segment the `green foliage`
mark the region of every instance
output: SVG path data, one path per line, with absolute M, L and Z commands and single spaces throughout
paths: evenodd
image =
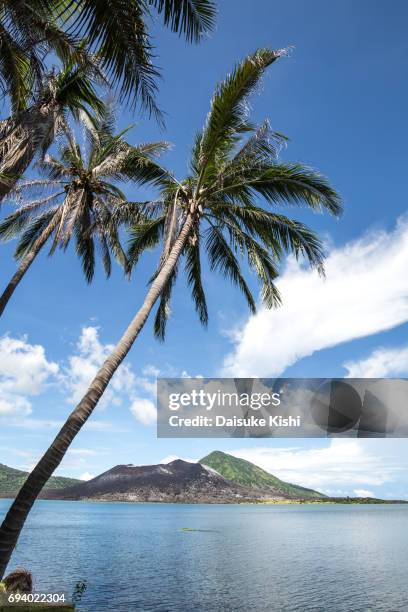
M 10 96 L 14 113 L 26 107 L 31 88 L 42 80 L 45 68 L 44 57 L 51 51 L 62 61 L 73 60 L 85 64 L 94 59 L 106 73 L 112 87 L 117 87 L 122 101 L 131 100 L 133 104 L 140 103 L 150 111 L 159 115 L 155 100 L 156 82 L 159 72 L 153 63 L 153 50 L 147 24 L 151 17 L 150 12 L 153 7 L 163 18 L 164 25 L 184 36 L 189 41 L 197 41 L 214 27 L 216 9 L 213 0 L 110 0 L 57 0 L 25 0 L 21 3 L 14 0 L 2 0 L 0 15 L 0 91 Z
M 52 50 L 63 61 L 70 60 L 81 61 L 86 58 L 82 47 L 75 38 L 62 30 L 56 22 L 56 3 L 49 0 L 27 0 L 21 3 L 14 0 L 3 0 L 1 4 L 0 19 L 0 90 L 3 95 L 9 95 L 13 112 L 17 113 L 27 106 L 27 100 L 30 96 L 32 88 L 40 83 L 44 74 L 43 55 Z
M 0 463 L 0 497 L 12 496 L 16 494 L 23 484 L 28 476 L 28 472 L 26 472 L 11 468 Z M 60 489 L 77 484 L 81 481 L 76 479 L 57 476 L 52 476 L 47 483 L 46 488 L 55 489 Z
M 229 455 L 220 451 L 214 451 L 203 458 L 198 462 L 215 470 L 225 478 L 244 486 L 257 489 L 266 489 L 270 488 L 285 495 L 306 499 L 321 498 L 326 496 L 316 491 L 282 481 L 276 477 L 248 461 Z
M 159 73 L 153 62 L 153 49 L 146 23 L 150 16 L 150 7 L 154 7 L 163 16 L 164 24 L 174 31 L 185 35 L 188 41 L 199 40 L 202 35 L 213 28 L 216 10 L 212 0 L 126 0 L 108 0 L 72 0 L 61 18 L 69 33 L 85 38 L 89 48 L 99 59 L 102 68 L 107 72 L 111 85 L 119 87 L 121 101 L 139 102 L 151 112 L 159 116 L 159 112 L 155 102 L 156 82 Z

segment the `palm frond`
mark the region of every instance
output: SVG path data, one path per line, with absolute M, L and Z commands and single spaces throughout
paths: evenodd
M 89 47 L 97 53 L 102 67 L 108 74 L 112 87 L 119 90 L 121 101 L 130 102 L 134 105 L 139 102 L 152 113 L 159 116 L 159 111 L 155 101 L 156 85 L 156 79 L 159 75 L 158 70 L 152 65 L 152 48 L 144 19 L 143 4 L 135 1 L 111 0 L 107 3 L 103 0 L 75 0 L 76 9 L 71 19 L 70 30 L 75 34 L 80 34 L 87 39 Z
M 29 225 L 22 235 L 17 245 L 15 253 L 15 257 L 19 259 L 25 256 L 33 247 L 36 242 L 40 237 L 54 221 L 54 219 L 59 212 L 59 207 L 56 207 L 36 217 Z
M 268 66 L 274 62 L 286 52 L 282 51 L 274 51 L 270 49 L 259 49 L 252 55 L 246 57 L 224 81 L 217 87 L 211 103 L 210 109 L 200 142 L 199 160 L 198 164 L 200 177 L 199 188 L 203 179 L 208 165 L 214 163 L 217 155 L 229 153 L 232 148 L 236 145 L 238 136 L 246 131 L 254 129 L 247 122 L 248 109 L 247 104 L 248 98 L 254 91 Z
M 211 31 L 215 25 L 216 7 L 215 3 L 210 0 L 149 0 L 149 4 L 155 7 L 159 14 L 163 14 L 165 26 L 166 24 L 175 32 L 183 33 L 189 41 L 197 41 L 206 33 Z
M 41 179 L 26 180 L 22 179 L 12 188 L 7 195 L 7 200 L 11 201 L 15 201 L 22 204 L 29 198 L 40 198 L 47 197 L 46 194 L 55 192 L 55 189 L 61 188 L 61 183 L 59 180 Z
M 156 247 L 159 243 L 164 231 L 165 216 L 161 216 L 161 217 L 140 223 L 133 226 L 130 232 L 128 255 L 128 258 L 132 266 L 136 264 L 144 251 Z
M 61 193 L 57 193 L 50 196 L 37 200 L 32 201 L 28 204 L 20 208 L 15 212 L 7 216 L 0 224 L 0 239 L 7 241 L 16 237 L 30 224 L 34 216 L 38 215 L 42 208 L 48 205 L 63 194 Z
M 303 223 L 291 219 L 284 215 L 270 212 L 258 207 L 245 207 L 228 203 L 221 203 L 213 206 L 208 216 L 224 223 L 245 231 L 263 243 L 273 254 L 276 260 L 280 260 L 284 253 L 293 253 L 297 259 L 302 256 L 308 260 L 310 266 L 322 271 L 324 256 L 323 246 L 317 235 Z
M 197 240 L 194 245 L 189 242 L 187 242 L 185 249 L 185 265 L 187 276 L 187 281 L 191 289 L 192 297 L 200 321 L 202 325 L 206 326 L 208 322 L 208 311 L 204 289 L 202 284 L 201 271 L 200 248 L 200 236 L 197 234 Z
M 301 164 L 277 163 L 265 168 L 244 167 L 237 175 L 226 176 L 209 192 L 213 198 L 223 197 L 232 201 L 239 202 L 245 205 L 253 205 L 253 196 L 262 196 L 268 203 L 276 205 L 283 204 L 293 204 L 300 205 L 305 204 L 314 210 L 319 211 L 325 210 L 336 216 L 340 215 L 342 211 L 341 197 L 323 175 Z
M 241 272 L 239 263 L 219 228 L 211 224 L 206 231 L 207 235 L 206 244 L 206 248 L 209 258 L 211 270 L 219 271 L 225 277 L 229 279 L 232 283 L 238 287 L 246 299 L 249 308 L 252 313 L 256 313 L 256 304 L 251 292 Z
M 170 301 L 173 288 L 177 279 L 178 269 L 178 265 L 177 263 L 173 270 L 163 288 L 160 297 L 154 321 L 154 331 L 155 337 L 161 341 L 164 341 L 165 337 L 167 322 L 170 315 Z
M 311 208 L 318 211 L 326 210 L 337 217 L 342 213 L 341 199 L 325 177 L 311 168 L 298 164 L 276 164 L 263 172 L 257 177 L 248 181 L 249 188 L 260 194 L 271 204 L 286 203 L 301 204 L 305 203 Z
M 123 224 L 127 227 L 133 228 L 139 224 L 143 224 L 159 217 L 163 217 L 165 207 L 162 200 L 158 200 L 137 202 L 124 200 L 118 200 L 115 204 L 112 210 L 112 217 L 115 223 L 119 226 Z
M 92 235 L 92 221 L 90 211 L 89 201 L 88 200 L 89 196 L 84 193 L 82 197 L 80 205 L 78 206 L 74 227 L 76 238 L 76 251 L 81 260 L 83 271 L 87 282 L 91 283 L 94 275 L 95 267 L 95 247 Z
M 102 114 L 105 110 L 105 105 L 96 91 L 94 85 L 94 81 L 97 76 L 94 71 L 89 72 L 81 64 L 67 63 L 56 77 L 50 77 L 49 83 L 47 87 L 53 87 L 55 92 L 54 96 L 60 107 L 69 110 L 78 121 L 79 119 L 79 111 L 90 114 L 90 110 Z
M 169 183 L 175 186 L 178 185 L 171 173 L 159 164 L 153 157 L 150 151 L 148 154 L 143 148 L 133 147 L 129 150 L 120 170 L 122 178 L 126 178 L 142 185 L 148 184 L 157 187 L 166 187 Z M 161 151 L 164 143 L 157 143 L 157 151 Z M 156 143 L 152 143 L 153 147 Z
M 13 38 L 0 21 L 0 90 L 3 96 L 9 95 L 13 114 L 23 110 L 26 106 L 33 82 L 33 75 L 40 72 L 41 68 L 41 62 L 39 56 L 35 53 L 34 49 L 30 52 L 21 46 L 16 38 Z
M 111 214 L 108 222 L 102 222 L 100 230 L 100 234 L 104 236 L 107 248 L 112 252 L 116 260 L 122 267 L 126 275 L 130 276 L 131 271 L 131 267 L 126 254 L 122 246 L 118 230 L 118 224 Z
M 106 236 L 101 230 L 97 234 L 97 242 L 101 256 L 104 269 L 106 277 L 109 278 L 111 274 L 112 265 L 109 247 L 107 241 Z
M 261 125 L 250 137 L 234 156 L 230 164 L 226 169 L 227 173 L 230 165 L 233 169 L 237 166 L 239 167 L 244 164 L 248 166 L 254 167 L 258 165 L 263 166 L 268 163 L 275 162 L 278 158 L 281 149 L 289 139 L 282 134 L 271 129 L 269 120 L 265 120 Z
M 50 181 L 59 182 L 64 179 L 67 179 L 72 176 L 72 171 L 68 165 L 63 163 L 57 159 L 53 156 L 46 154 L 43 158 L 38 161 L 36 165 L 41 174 L 46 175 Z

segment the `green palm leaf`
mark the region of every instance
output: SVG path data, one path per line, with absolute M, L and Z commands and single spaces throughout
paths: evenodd
M 172 291 L 176 281 L 178 272 L 178 266 L 176 265 L 164 286 L 161 292 L 159 302 L 154 320 L 154 333 L 156 338 L 161 341 L 164 341 L 165 337 L 167 321 L 170 315 L 170 303 Z
M 213 30 L 216 12 L 215 3 L 209 0 L 149 0 L 149 4 L 153 5 L 161 15 L 163 14 L 165 25 L 169 25 L 174 32 L 184 33 L 187 39 L 191 41 L 198 41 L 205 33 Z
M 208 323 L 208 311 L 204 289 L 202 284 L 201 273 L 200 246 L 200 237 L 198 236 L 195 244 L 187 243 L 185 250 L 185 266 L 187 277 L 187 282 L 191 288 L 192 298 L 201 323 L 205 327 Z
M 209 258 L 211 270 L 219 271 L 223 276 L 229 280 L 240 289 L 247 301 L 248 307 L 252 313 L 256 313 L 256 307 L 254 298 L 241 272 L 240 266 L 231 248 L 227 242 L 219 228 L 212 225 L 206 230 L 207 235 L 206 246 Z
M 211 108 L 199 144 L 196 154 L 198 158 L 195 165 L 199 168 L 199 188 L 209 166 L 214 163 L 217 156 L 224 156 L 236 144 L 238 135 L 252 129 L 247 120 L 248 112 L 247 102 L 248 98 L 254 91 L 268 66 L 277 60 L 285 52 L 268 49 L 261 49 L 252 55 L 245 58 L 225 80 L 217 87 L 211 103 Z

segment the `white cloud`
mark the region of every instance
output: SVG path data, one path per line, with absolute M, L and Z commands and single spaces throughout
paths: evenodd
M 198 461 L 195 459 L 181 457 L 177 455 L 172 454 L 165 457 L 159 461 L 159 464 L 167 464 L 179 459 L 191 463 L 195 463 Z
M 0 338 L 0 419 L 5 419 L 9 426 L 23 428 L 31 430 L 56 429 L 62 426 L 64 420 L 37 418 L 32 417 L 33 407 L 30 398 L 42 394 L 50 383 L 58 383 L 58 389 L 63 392 L 68 403 L 74 405 L 80 401 L 101 365 L 113 349 L 113 345 L 104 344 L 100 341 L 98 328 L 93 326 L 83 327 L 73 353 L 67 357 L 66 361 L 60 364 L 48 360 L 43 346 L 30 344 L 25 336 L 20 339 L 14 338 L 7 335 Z M 157 374 L 158 370 L 151 365 L 146 367 L 143 376 L 136 376 L 130 364 L 125 363 L 118 368 L 98 405 L 103 407 L 124 405 L 128 408 L 132 407 L 132 412 L 142 424 L 150 425 L 156 417 L 156 412 L 151 399 L 144 399 L 145 394 L 148 398 L 156 397 L 156 381 L 149 377 Z M 105 431 L 112 428 L 119 431 L 115 425 L 106 421 L 92 419 L 84 426 L 95 431 Z M 141 397 L 136 408 L 134 401 Z
M 96 477 L 95 476 L 94 474 L 90 473 L 87 471 L 86 471 L 80 476 L 80 480 L 87 481 L 91 480 Z
M 354 492 L 357 497 L 363 497 L 361 498 L 368 497 L 374 497 L 374 493 L 371 491 L 363 489 L 354 489 Z
M 32 411 L 31 404 L 26 398 L 11 394 L 11 393 L 6 394 L 0 390 L 1 395 L 0 400 L 0 417 L 7 416 L 28 416 Z
M 29 398 L 39 395 L 44 389 L 47 383 L 55 379 L 59 369 L 57 364 L 47 360 L 44 348 L 40 345 L 31 345 L 25 336 L 18 339 L 6 335 L 0 338 L 0 417 L 17 418 L 27 417 L 32 411 L 31 403 Z
M 114 347 L 108 344 L 104 345 L 99 341 L 99 329 L 91 326 L 82 328 L 80 337 L 76 346 L 76 352 L 68 358 L 68 366 L 63 370 L 62 379 L 68 394 L 68 402 L 75 404 L 79 402 L 101 366 Z M 116 405 L 122 404 L 123 397 L 131 393 L 136 382 L 136 378 L 128 364 L 122 364 L 116 372 L 99 405 L 103 407 L 111 404 Z
M 156 423 L 157 417 L 157 412 L 156 408 L 154 404 L 151 400 L 144 398 L 135 398 L 131 406 L 131 411 L 134 416 L 138 421 L 144 425 L 152 425 Z
M 228 452 L 233 455 L 250 461 L 283 480 L 315 489 L 328 494 L 334 490 L 351 491 L 356 488 L 361 488 L 381 486 L 397 479 L 399 475 L 408 469 L 408 444 L 407 440 L 385 439 L 378 440 L 332 439 L 328 447 L 307 449 L 295 447 L 268 447 L 246 448 Z
M 359 361 L 350 361 L 343 364 L 347 371 L 347 377 L 354 378 L 377 378 L 401 376 L 408 374 L 408 347 L 401 347 L 397 348 L 379 348 L 374 351 L 366 358 Z
M 44 348 L 40 345 L 32 345 L 27 342 L 27 337 L 16 339 L 6 335 L 0 339 L 0 369 L 1 389 L 4 390 L 30 395 L 37 395 L 42 392 L 44 385 L 50 377 L 55 375 L 59 369 L 57 364 L 46 359 Z
M 401 219 L 393 232 L 372 232 L 359 239 L 340 248 L 332 250 L 326 261 L 326 280 L 322 280 L 315 271 L 311 271 L 291 260 L 278 283 L 283 299 L 283 307 L 271 311 L 261 307 L 256 315 L 250 317 L 242 327 L 234 332 L 235 348 L 224 360 L 223 373 L 227 376 L 277 376 L 298 360 L 319 350 L 386 330 L 408 321 L 408 219 Z

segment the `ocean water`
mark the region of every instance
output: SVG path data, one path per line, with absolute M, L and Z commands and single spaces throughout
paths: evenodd
M 86 612 L 124 611 L 192 611 L 363 612 L 407 612 L 408 605 L 408 505 L 329 505 L 277 505 L 273 506 L 92 503 L 53 501 L 38 501 L 32 511 L 9 567 L 24 566 L 33 572 L 37 592 L 63 592 L 70 596 L 77 582 L 86 582 L 86 589 L 77 609 Z M 11 502 L 0 499 L 0 520 Z

